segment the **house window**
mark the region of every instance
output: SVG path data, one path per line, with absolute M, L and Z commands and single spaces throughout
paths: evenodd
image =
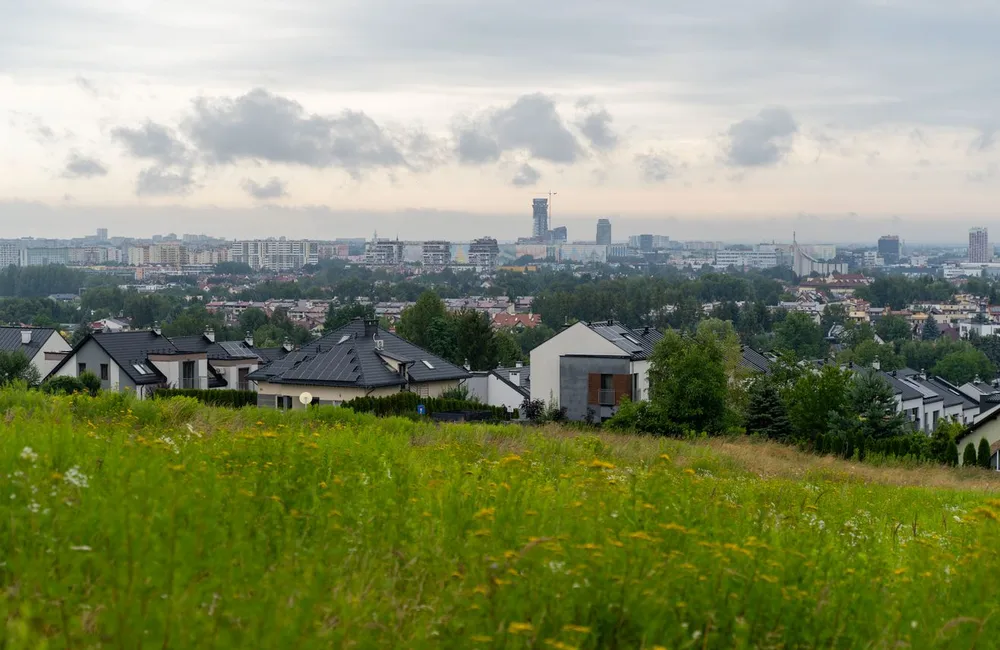
M 198 387 L 195 374 L 196 370 L 196 365 L 194 361 L 184 361 L 182 365 L 181 388 L 190 389 L 200 388 Z
M 110 381 L 110 375 L 109 364 L 100 364 L 100 377 L 102 381 Z
M 78 375 L 83 373 L 86 372 L 87 368 L 87 364 L 85 363 L 78 363 Z
M 615 396 L 614 375 L 608 374 L 601 374 L 600 378 L 599 403 L 602 406 L 615 406 Z

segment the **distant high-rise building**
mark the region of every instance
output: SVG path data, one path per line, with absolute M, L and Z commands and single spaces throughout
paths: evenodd
M 422 245 L 422 262 L 424 266 L 435 267 L 441 267 L 449 265 L 451 261 L 451 244 L 447 241 L 425 241 Z
M 566 226 L 561 226 L 554 229 L 548 233 L 548 238 L 551 243 L 566 243 L 568 240 L 568 232 Z
M 638 247 L 641 252 L 652 252 L 654 249 L 654 238 L 652 234 L 642 234 L 638 236 Z
M 108 241 L 108 229 L 104 228 L 98 228 L 96 231 L 96 239 L 100 241 Z
M 899 237 L 894 235 L 881 236 L 878 242 L 878 256 L 881 257 L 886 265 L 890 265 L 897 264 L 901 256 L 901 246 Z
M 496 239 L 489 237 L 485 237 L 472 241 L 469 246 L 468 259 L 469 264 L 474 266 L 481 272 L 489 272 L 494 270 L 498 267 L 499 247 Z
M 539 240 L 543 240 L 548 236 L 549 226 L 549 203 L 547 198 L 537 198 L 533 200 L 533 229 L 532 236 Z
M 987 228 L 972 228 L 969 232 L 969 245 L 968 256 L 969 262 L 976 263 L 989 263 L 992 259 L 992 251 L 989 244 Z
M 611 223 L 609 219 L 604 218 L 597 221 L 596 236 L 596 243 L 599 245 L 610 245 L 612 242 L 612 232 Z

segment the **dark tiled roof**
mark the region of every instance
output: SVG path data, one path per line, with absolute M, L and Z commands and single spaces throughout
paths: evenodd
M 965 410 L 979 406 L 959 391 L 956 387 L 940 377 L 934 377 L 929 379 L 924 383 L 933 387 L 935 391 L 942 395 L 946 407 L 953 406 L 961 404 Z
M 207 387 L 211 389 L 220 388 L 224 388 L 228 386 L 228 382 L 223 375 L 210 364 L 208 366 L 209 375 Z
M 903 381 L 897 376 L 890 373 L 882 373 L 883 377 L 893 389 L 894 393 L 901 395 L 902 400 L 907 401 L 915 399 L 923 399 L 925 395 L 908 383 Z
M 48 328 L 34 328 L 0 327 L 0 350 L 7 351 L 14 351 L 21 350 L 30 358 L 34 357 L 49 338 L 54 334 L 59 335 L 54 329 Z M 32 334 L 30 343 L 26 345 L 22 344 L 22 330 L 30 330 Z
M 284 347 L 270 348 L 260 348 L 254 347 L 252 349 L 263 362 L 268 363 L 284 358 L 289 352 Z
M 525 367 L 503 368 L 498 368 L 492 371 L 496 376 L 526 396 L 530 396 L 530 367 L 524 366 Z M 519 384 L 515 385 L 510 378 L 511 372 L 520 373 Z
M 771 375 L 771 360 L 762 354 L 747 346 L 742 346 L 741 367 L 752 372 L 757 372 L 767 375 Z
M 180 351 L 194 353 L 206 353 L 209 360 L 228 360 L 259 359 L 258 355 L 242 341 L 212 342 L 203 335 L 191 336 L 173 337 L 169 339 Z
M 618 347 L 630 356 L 634 360 L 644 360 L 649 358 L 656 344 L 663 337 L 662 333 L 653 328 L 632 329 L 613 321 L 601 321 L 586 324 L 590 329 Z
M 406 378 L 392 369 L 386 360 L 404 361 L 409 381 L 420 383 L 466 378 L 471 375 L 465 370 L 430 353 L 387 331 L 380 329 L 376 332 L 382 347 L 378 350 L 375 338 L 365 334 L 365 324 L 359 318 L 248 375 L 249 380 L 302 385 L 322 385 L 355 386 L 367 388 L 406 384 Z

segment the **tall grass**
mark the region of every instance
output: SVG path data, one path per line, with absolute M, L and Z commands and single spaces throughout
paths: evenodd
M 977 492 L 897 487 L 849 481 L 826 475 L 797 480 L 760 478 L 710 447 L 641 438 L 621 440 L 494 426 L 439 426 L 400 419 L 380 420 L 335 407 L 295 412 L 213 409 L 184 398 L 141 402 L 115 395 L 60 397 L 0 390 L 0 643 L 4 648 L 347 648 L 640 648 L 989 647 L 1000 633 L 994 587 L 1000 504 Z

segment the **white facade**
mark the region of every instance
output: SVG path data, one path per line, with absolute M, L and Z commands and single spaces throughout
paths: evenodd
M 304 240 L 266 239 L 268 240 L 246 240 L 233 242 L 230 247 L 229 256 L 230 261 L 240 263 L 246 263 L 255 271 L 265 270 L 278 272 L 296 270 L 311 264 L 318 264 L 319 259 L 318 244 L 312 241 Z
M 471 378 L 467 379 L 464 385 L 469 389 L 470 395 L 478 399 L 485 404 L 496 407 L 503 407 L 510 411 L 520 408 L 524 399 L 524 395 L 492 372 L 475 372 Z M 517 377 L 512 373 L 511 382 Z
M 5 269 L 10 266 L 16 266 L 20 265 L 20 243 L 15 241 L 0 241 L 0 269 Z
M 778 255 L 774 250 L 768 251 L 753 251 L 721 250 L 716 252 L 715 263 L 715 267 L 724 269 L 730 267 L 763 269 L 772 268 L 778 266 Z

